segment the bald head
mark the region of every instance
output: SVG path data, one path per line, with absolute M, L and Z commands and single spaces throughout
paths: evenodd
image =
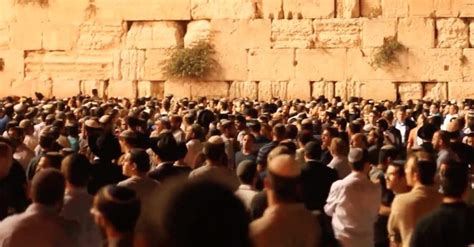
M 290 155 L 286 154 L 282 154 L 273 158 L 270 162 L 268 167 L 269 171 L 276 175 L 284 177 L 297 177 L 301 174 L 301 170 L 299 166 L 297 165 L 295 159 Z

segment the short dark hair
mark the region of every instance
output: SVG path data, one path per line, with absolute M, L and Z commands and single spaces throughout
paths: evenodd
M 75 186 L 80 187 L 85 187 L 88 182 L 91 170 L 91 165 L 88 159 L 83 154 L 71 154 L 65 157 L 62 162 L 61 167 L 61 171 L 65 177 L 66 181 Z
M 296 138 L 298 134 L 298 130 L 296 126 L 291 124 L 289 125 L 287 125 L 286 130 L 286 138 L 291 139 L 296 139 Z
M 304 152 L 305 156 L 309 159 L 318 160 L 322 157 L 321 156 L 322 151 L 320 143 L 319 143 L 315 141 L 311 141 L 306 144 L 304 148 Z
M 305 145 L 309 142 L 314 140 L 314 138 L 311 131 L 306 130 L 302 130 L 304 131 L 299 132 L 297 138 L 298 141 Z
M 323 130 L 323 131 L 326 130 L 329 134 L 332 137 L 330 138 L 338 137 L 339 135 L 339 133 L 337 129 L 333 127 L 327 126 L 329 127 L 325 127 Z
M 457 198 L 461 197 L 466 190 L 468 185 L 469 180 L 468 176 L 469 172 L 468 164 L 452 161 L 451 161 L 441 167 L 440 175 L 441 185 L 442 191 L 444 196 L 454 197 Z
M 385 164 L 387 163 L 389 159 L 393 161 L 397 157 L 398 153 L 398 151 L 396 147 L 395 146 L 387 145 L 381 148 L 379 152 L 378 163 L 381 164 Z
M 396 163 L 397 162 L 392 162 L 388 164 L 390 165 L 388 166 L 392 166 L 396 168 L 397 168 L 397 176 L 400 177 L 405 177 L 405 175 L 404 164 Z
M 52 206 L 59 202 L 63 200 L 65 189 L 65 179 L 63 175 L 60 171 L 51 168 L 47 168 L 35 174 L 32 181 L 31 190 L 31 194 L 33 202 L 46 205 L 48 206 Z
M 282 124 L 277 124 L 273 127 L 272 132 L 277 138 L 281 139 L 285 138 L 286 130 L 285 126 Z
M 417 173 L 418 173 L 419 177 L 420 183 L 424 185 L 430 185 L 434 184 L 434 178 L 436 173 L 437 167 L 436 162 L 432 159 L 431 158 L 427 159 L 424 158 L 419 155 L 425 155 L 424 152 L 418 152 L 419 154 L 415 153 L 414 155 L 410 156 L 409 160 L 411 159 L 415 162 L 414 168 Z
M 256 170 L 257 165 L 254 161 L 250 160 L 243 160 L 238 164 L 237 169 L 237 175 L 242 184 L 250 184 L 252 183 L 257 171 Z
M 150 169 L 150 159 L 148 153 L 143 149 L 138 148 L 134 148 L 129 151 L 130 159 L 130 161 L 134 163 L 136 167 L 139 172 L 148 172 Z
M 204 153 L 206 156 L 206 158 L 212 161 L 221 161 L 222 158 L 225 153 L 225 144 L 223 143 L 212 143 L 206 142 L 204 148 Z
M 290 203 L 299 201 L 301 198 L 300 193 L 299 195 L 300 178 L 299 176 L 295 177 L 287 177 L 276 175 L 272 171 L 268 171 L 267 177 L 270 184 L 271 189 L 273 190 L 278 201 L 282 202 L 286 202 Z
M 113 185 L 108 185 L 99 190 L 94 200 L 94 206 L 113 227 L 117 232 L 126 233 L 133 232 L 140 213 L 140 202 L 133 190 L 124 187 Z
M 350 163 L 352 164 L 352 169 L 355 171 L 363 171 L 365 167 L 365 166 L 369 161 L 369 155 L 367 150 L 365 149 L 361 149 L 362 151 L 362 157 L 358 161 Z

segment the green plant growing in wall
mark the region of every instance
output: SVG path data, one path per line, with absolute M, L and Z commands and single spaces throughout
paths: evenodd
M 405 48 L 402 44 L 397 41 L 395 37 L 389 37 L 384 39 L 384 43 L 381 47 L 377 49 L 373 56 L 372 63 L 372 65 L 379 68 L 385 66 L 392 64 L 398 61 L 397 54 L 399 52 L 405 49 Z
M 171 77 L 180 78 L 204 78 L 217 67 L 217 62 L 214 58 L 215 51 L 212 45 L 204 41 L 200 41 L 195 45 L 189 48 L 175 48 L 170 51 L 169 58 L 165 60 L 163 68 L 166 75 Z
M 39 4 L 41 7 L 45 7 L 49 5 L 49 0 L 15 0 L 15 3 L 18 4 L 22 5 L 31 4 Z

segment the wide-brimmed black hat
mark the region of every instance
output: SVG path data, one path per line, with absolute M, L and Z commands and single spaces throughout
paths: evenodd
M 156 137 L 154 137 L 150 138 L 150 146 L 153 151 L 159 156 L 160 160 L 165 161 L 176 161 L 179 157 L 178 149 L 178 145 L 171 131 L 164 131 Z

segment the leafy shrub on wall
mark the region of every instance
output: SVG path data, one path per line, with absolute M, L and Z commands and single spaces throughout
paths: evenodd
M 392 64 L 398 61 L 397 54 L 399 52 L 405 49 L 405 48 L 402 44 L 397 41 L 395 37 L 384 38 L 384 43 L 381 47 L 377 49 L 373 57 L 372 64 L 373 65 L 379 68 L 385 66 Z
M 217 61 L 213 57 L 215 51 L 212 45 L 204 41 L 200 41 L 195 45 L 189 48 L 175 48 L 170 51 L 170 55 L 168 59 L 164 61 L 164 71 L 166 75 L 170 77 L 181 78 L 204 78 L 217 67 Z

